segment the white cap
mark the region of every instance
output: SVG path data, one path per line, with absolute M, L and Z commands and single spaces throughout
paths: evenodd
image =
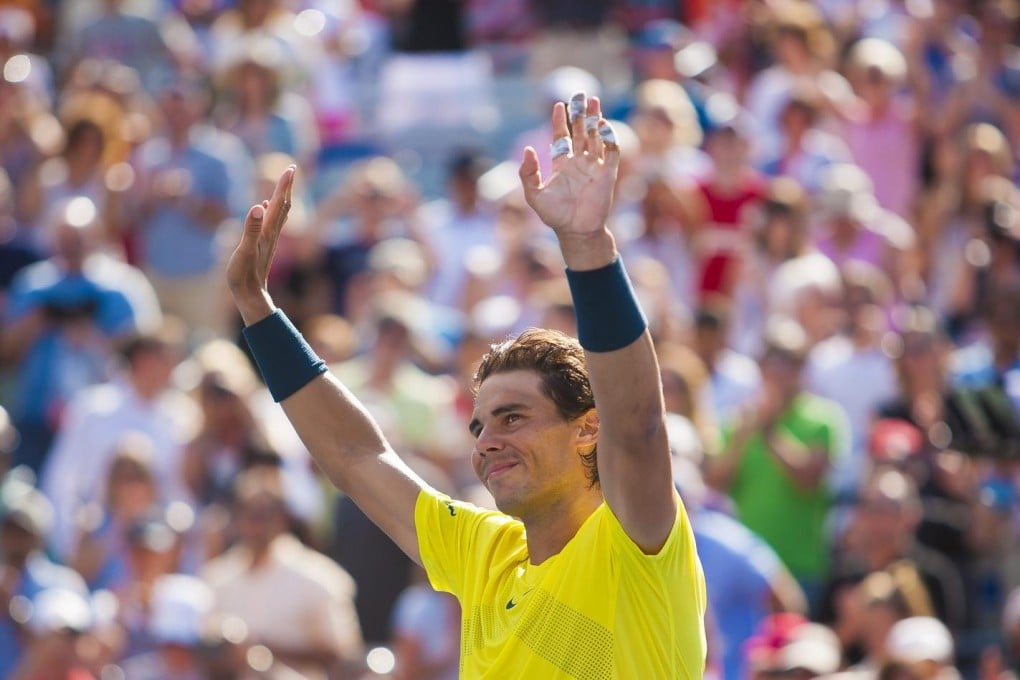
M 186 645 L 196 644 L 200 639 L 203 624 L 213 605 L 213 593 L 207 584 L 198 578 L 184 575 L 173 574 L 159 577 L 154 587 L 151 617 L 149 623 L 149 632 L 159 642 Z
M 781 665 L 784 670 L 804 669 L 819 675 L 828 675 L 838 670 L 841 662 L 841 650 L 839 641 L 835 634 L 826 626 L 815 623 L 805 623 L 795 629 L 792 634 L 792 640 L 781 649 Z
M 37 536 L 44 537 L 51 531 L 54 519 L 54 510 L 48 499 L 39 491 L 23 480 L 11 474 L 0 487 L 0 521 L 14 523 L 33 534 Z
M 886 642 L 887 652 L 892 659 L 903 662 L 910 663 L 925 661 L 933 661 L 941 663 L 948 663 L 952 661 L 954 646 L 952 636 L 944 624 L 934 617 L 911 617 L 897 622 L 889 632 Z
M 88 600 L 79 593 L 66 588 L 51 588 L 40 592 L 32 602 L 32 609 L 28 624 L 33 631 L 40 634 L 70 630 L 78 632 L 85 632 L 91 628 L 94 620 L 92 609 Z

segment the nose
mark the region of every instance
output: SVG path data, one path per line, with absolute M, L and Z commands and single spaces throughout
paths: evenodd
M 483 457 L 489 454 L 500 451 L 504 445 L 502 439 L 491 431 L 486 427 L 481 430 L 475 441 L 474 448 L 477 453 Z

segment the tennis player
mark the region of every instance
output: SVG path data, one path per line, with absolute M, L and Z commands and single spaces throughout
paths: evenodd
M 673 486 L 659 373 L 651 337 L 607 225 L 620 156 L 613 130 L 601 116 L 599 100 L 580 93 L 553 108 L 553 172 L 543 179 L 535 149 L 526 147 L 519 172 L 528 204 L 558 237 L 575 306 L 580 342 L 556 332 L 534 329 L 490 349 L 475 376 L 475 402 L 471 423 L 473 467 L 502 512 L 486 511 L 435 492 L 402 462 L 359 401 L 334 377 L 272 301 L 266 289 L 267 274 L 290 206 L 295 168 L 284 172 L 270 200 L 252 207 L 246 218 L 243 236 L 228 265 L 228 283 L 246 326 L 245 334 L 265 380 L 323 471 L 414 560 L 424 566 L 434 588 L 455 594 L 462 606 L 461 678 L 592 679 L 656 680 L 701 678 L 705 661 L 705 586 L 688 518 Z

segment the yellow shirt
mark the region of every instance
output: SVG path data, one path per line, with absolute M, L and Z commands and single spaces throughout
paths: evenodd
M 600 505 L 561 552 L 538 565 L 530 564 L 523 523 L 506 515 L 481 509 L 426 490 L 417 498 L 415 520 L 422 561 L 434 588 L 454 594 L 463 606 L 460 676 L 465 679 L 533 680 L 598 679 L 642 680 L 701 679 L 704 668 L 706 649 L 703 623 L 706 601 L 704 580 L 688 518 L 678 498 L 678 516 L 661 552 L 647 556 L 631 540 L 606 504 Z

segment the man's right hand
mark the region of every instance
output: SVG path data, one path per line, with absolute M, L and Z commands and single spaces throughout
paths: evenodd
M 246 217 L 240 242 L 228 261 L 227 272 L 227 282 L 232 295 L 246 325 L 251 325 L 272 313 L 275 308 L 268 292 L 267 280 L 280 235 L 290 209 L 296 167 L 291 165 L 284 172 L 278 181 L 271 198 L 251 208 Z

